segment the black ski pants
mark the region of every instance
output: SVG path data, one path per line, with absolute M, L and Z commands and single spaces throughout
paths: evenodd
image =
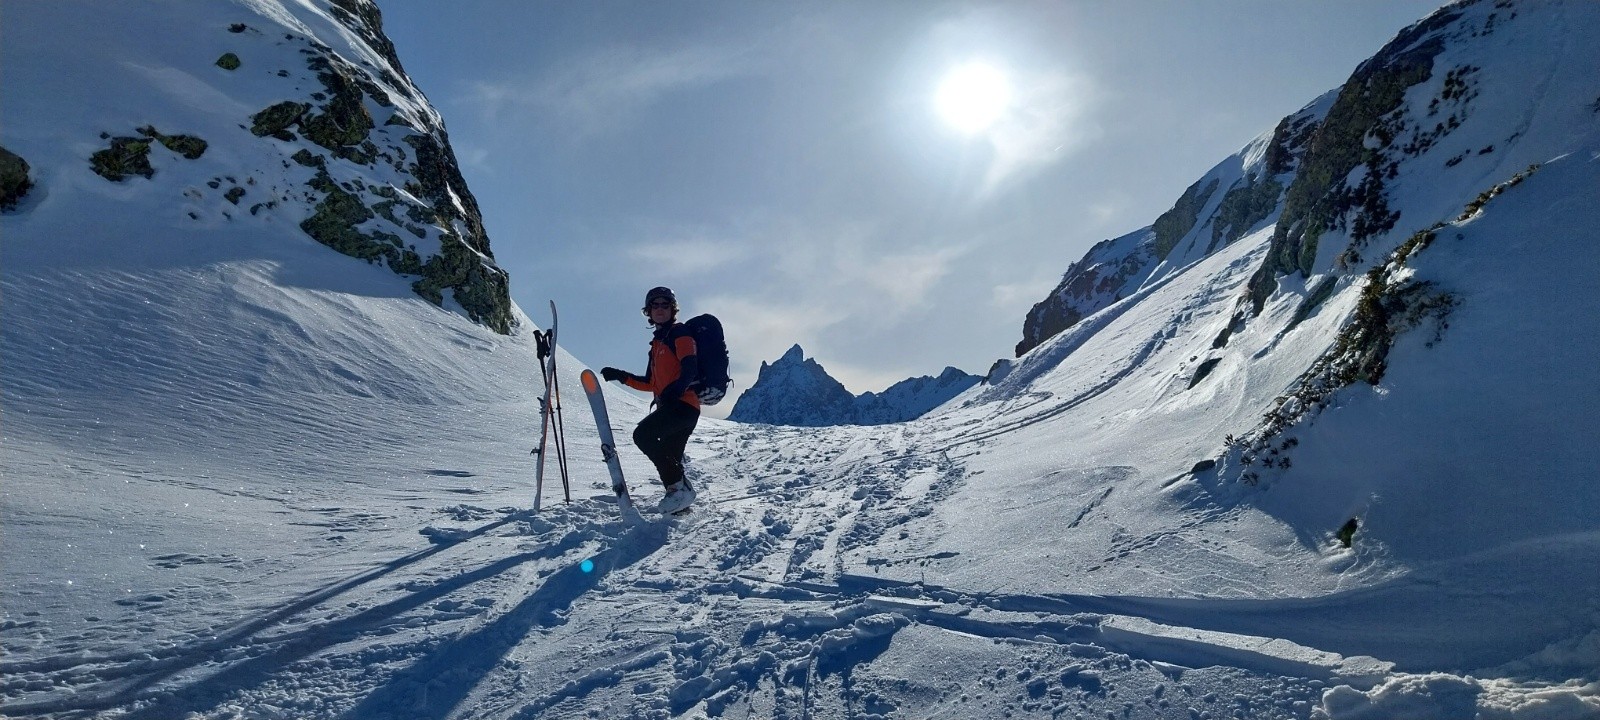
M 635 430 L 633 436 L 635 444 L 656 466 L 663 486 L 671 487 L 684 479 L 683 460 L 687 443 L 701 415 L 698 409 L 684 402 L 666 402 L 644 418 Z

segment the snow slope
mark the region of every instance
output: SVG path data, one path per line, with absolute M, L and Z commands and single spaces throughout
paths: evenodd
M 1259 315 L 1239 324 L 1240 301 L 1274 243 L 1270 224 L 1152 280 L 1027 354 L 1004 376 L 911 423 L 875 427 L 785 428 L 703 420 L 690 451 L 703 502 L 685 519 L 622 518 L 611 500 L 593 426 L 576 395 L 579 360 L 561 355 L 574 501 L 547 487 L 543 513 L 530 512 L 538 382 L 528 318 L 505 336 L 428 303 L 390 270 L 329 251 L 277 214 L 222 219 L 225 198 L 195 199 L 203 224 L 168 203 L 173 191 L 217 175 L 237 148 L 219 141 L 191 174 L 172 156 L 150 181 L 116 186 L 88 173 L 79 96 L 30 95 L 56 111 L 0 103 L 6 147 L 63 139 L 35 163 L 42 192 L 0 219 L 0 460 L 0 712 L 9 717 L 470 718 L 669 717 L 1600 718 L 1600 487 L 1588 479 L 1598 460 L 1596 338 L 1600 152 L 1594 103 L 1600 9 L 1585 3 L 1499 3 L 1468 6 L 1459 24 L 1503 13 L 1495 34 L 1453 42 L 1447 62 L 1480 66 L 1478 110 L 1447 147 L 1404 166 L 1389 198 L 1403 218 L 1365 261 L 1378 267 L 1412 233 L 1443 221 L 1433 242 L 1395 261 L 1391 278 L 1430 281 L 1456 302 L 1396 334 L 1381 381 L 1334 387 L 1321 408 L 1268 421 L 1362 316 L 1365 265 L 1341 275 L 1325 257 L 1335 291 L 1296 322 L 1311 280 L 1285 274 Z M 104 26 L 54 27 L 56 41 L 82 52 L 53 71 L 71 79 L 105 66 L 162 68 L 141 48 L 98 41 Z M 324 33 L 326 5 L 254 1 L 226 7 L 291 33 Z M 175 48 L 190 38 L 189 4 L 148 4 L 135 25 Z M 643 456 L 625 447 L 621 458 L 643 505 L 658 497 Z M 1255 444 L 1290 441 L 1291 466 L 1242 463 Z M 620 437 L 646 409 L 626 393 L 609 395 Z M 1457 221 L 1474 197 L 1537 162 L 1539 169 Z M 1444 160 L 1494 137 L 1498 150 L 1446 166 Z M 16 67 L 10 33 L 20 11 L 8 5 L 4 65 Z M 1348 549 L 1334 535 L 1349 518 L 1361 521 Z

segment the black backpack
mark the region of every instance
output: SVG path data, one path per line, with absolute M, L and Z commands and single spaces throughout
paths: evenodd
M 698 377 L 691 385 L 703 405 L 716 405 L 725 395 L 728 387 L 732 382 L 728 375 L 729 357 L 722 326 L 717 318 L 709 314 L 703 314 L 687 320 L 684 324 L 696 341 L 698 364 Z

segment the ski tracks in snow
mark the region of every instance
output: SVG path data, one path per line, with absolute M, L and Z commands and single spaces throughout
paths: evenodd
M 714 425 L 697 438 L 691 471 L 703 494 L 699 505 L 685 517 L 621 519 L 607 494 L 531 512 L 456 504 L 435 507 L 423 548 L 315 582 L 285 578 L 277 587 L 319 588 L 278 602 L 232 626 L 195 632 L 193 640 L 167 649 L 111 657 L 63 656 L 3 665 L 7 716 L 524 718 L 633 717 L 821 718 L 923 716 L 1307 717 L 1327 686 L 1372 687 L 1390 667 L 1368 658 L 1345 657 L 1240 628 L 1203 630 L 1192 620 L 1231 610 L 1132 598 L 1004 593 L 1002 588 L 949 587 L 866 575 L 880 568 L 955 561 L 958 554 L 936 548 L 938 507 L 963 489 L 969 471 L 940 447 L 941 426 L 812 429 Z M 319 573 L 350 564 L 352 550 L 308 559 Z M 1112 493 L 1085 498 L 1077 519 L 1100 511 Z
M 192 629 L 189 641 L 138 652 L 96 655 L 79 653 L 4 664 L 5 716 L 84 716 L 109 711 L 129 717 L 230 716 L 245 708 L 266 717 L 333 717 L 349 711 L 361 716 L 423 707 L 431 717 L 447 717 L 460 698 L 436 691 L 441 672 L 466 681 L 448 687 L 473 688 L 471 674 L 487 675 L 497 659 L 535 630 L 559 622 L 562 611 L 606 574 L 629 565 L 665 543 L 665 529 L 657 526 L 627 527 L 616 520 L 614 505 L 576 504 L 560 522 L 509 509 L 498 511 L 504 517 L 469 530 L 446 532 L 426 527 L 430 546 L 349 575 L 225 627 Z M 479 517 L 457 505 L 440 510 L 443 519 Z M 317 566 L 349 557 L 306 558 Z M 483 552 L 483 543 L 492 543 L 504 551 Z M 233 592 L 262 592 L 265 588 L 241 587 Z M 302 577 L 294 586 L 316 585 Z M 507 597 L 519 602 L 505 609 Z

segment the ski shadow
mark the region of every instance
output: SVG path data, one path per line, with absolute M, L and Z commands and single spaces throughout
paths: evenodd
M 630 566 L 666 546 L 670 530 L 663 524 L 635 524 L 613 544 L 591 558 L 592 568 L 586 572 L 582 564 L 571 564 L 548 576 L 538 590 L 494 621 L 441 643 L 433 652 L 390 678 L 387 684 L 368 695 L 361 703 L 340 717 L 349 720 L 374 717 L 447 718 L 512 649 L 523 642 L 536 627 L 551 627 L 562 623 L 557 614 L 595 587 L 607 574 Z M 437 683 L 438 678 L 449 678 L 449 682 Z
M 277 650 L 237 664 L 189 685 L 172 690 L 159 702 L 130 714 L 129 718 L 157 718 L 180 717 L 214 707 L 227 693 L 261 684 L 284 665 L 354 636 L 375 623 L 437 599 L 461 587 L 495 575 L 521 563 L 565 551 L 574 541 L 507 559 L 342 620 L 310 625 L 296 632 L 273 638 L 272 643 L 281 643 Z M 72 702 L 72 710 L 100 710 L 123 706 L 142 699 L 150 688 L 172 677 L 214 661 L 217 654 L 234 647 L 250 644 L 255 635 L 347 592 L 404 569 L 467 540 L 475 538 L 518 519 L 520 515 L 511 515 L 466 534 L 456 542 L 435 545 L 402 557 L 318 591 L 309 593 L 278 609 L 215 634 L 209 641 L 187 649 L 116 691 L 97 698 L 79 697 Z

